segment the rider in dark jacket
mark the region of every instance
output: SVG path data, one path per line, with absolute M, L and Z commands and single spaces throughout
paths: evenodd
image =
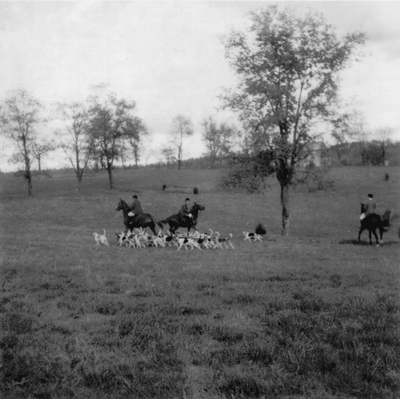
M 190 199 L 188 198 L 186 198 L 185 202 L 181 207 L 178 213 L 178 214 L 185 222 L 188 218 L 192 219 L 193 217 L 193 216 L 190 212 L 191 207 L 190 206 Z
M 141 203 L 138 199 L 137 195 L 133 195 L 133 200 L 130 206 L 130 211 L 127 215 L 132 217 L 139 214 L 143 213 L 143 209 L 142 208 Z
M 368 194 L 368 198 L 364 203 L 363 201 L 364 209 L 364 213 L 360 215 L 360 220 L 362 220 L 367 216 L 370 214 L 375 214 L 376 209 L 377 205 L 374 199 L 372 194 Z

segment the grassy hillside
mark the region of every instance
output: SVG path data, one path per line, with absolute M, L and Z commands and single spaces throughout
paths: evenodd
M 221 170 L 163 170 L 115 171 L 115 190 L 108 190 L 107 176 L 102 173 L 85 176 L 81 192 L 75 190 L 76 182 L 73 174 L 63 173 L 34 181 L 34 198 L 28 198 L 22 181 L 7 175 L 0 175 L 1 229 L 0 233 L 1 257 L 0 344 L 2 352 L 1 395 L 8 398 L 271 398 L 397 398 L 400 392 L 399 281 L 399 255 L 398 218 L 384 238 L 384 244 L 378 248 L 367 245 L 367 232 L 357 245 L 359 204 L 370 191 L 374 193 L 381 213 L 388 207 L 398 213 L 400 168 L 339 168 L 331 170 L 329 179 L 335 181 L 335 192 L 323 191 L 311 194 L 301 187 L 291 192 L 292 215 L 289 238 L 280 237 L 279 187 L 273 178 L 268 181 L 269 187 L 262 195 L 224 192 L 218 188 Z M 146 210 L 160 220 L 177 211 L 188 194 L 161 191 L 162 184 L 197 186 L 201 193 L 189 196 L 207 208 L 199 217 L 199 231 L 211 229 L 225 235 L 232 232 L 235 249 L 181 251 L 171 248 L 132 249 L 116 246 L 115 233 L 123 230 L 122 215 L 114 210 L 120 197 L 129 201 L 135 192 Z M 242 232 L 252 230 L 259 221 L 268 229 L 263 243 L 244 243 Z M 111 247 L 96 247 L 92 234 L 105 228 Z M 390 173 L 390 182 L 384 182 L 384 173 Z

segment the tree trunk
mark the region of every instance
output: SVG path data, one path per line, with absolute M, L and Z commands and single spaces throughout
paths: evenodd
M 281 233 L 283 236 L 287 236 L 289 231 L 289 220 L 290 216 L 289 203 L 289 189 L 290 185 L 288 184 L 281 184 L 281 195 L 282 217 L 282 229 Z
M 341 148 L 339 148 L 339 144 L 336 149 L 337 153 L 337 155 L 339 163 L 340 164 L 342 163 L 341 150 Z
M 32 193 L 33 188 L 32 183 L 32 177 L 30 167 L 30 160 L 26 142 L 26 138 L 24 135 L 22 139 L 23 143 L 25 167 L 25 173 L 24 175 L 27 180 L 28 184 L 28 194 L 29 196 L 33 196 L 33 191 Z
M 28 184 L 28 194 L 29 196 L 33 196 L 33 191 L 32 178 L 31 173 L 29 168 L 27 171 L 26 169 L 25 176 L 26 177 Z
M 135 169 L 139 169 L 138 168 L 139 152 L 138 145 L 135 144 L 134 149 L 134 155 L 135 165 Z
M 294 165 L 289 163 L 286 157 L 280 157 L 275 161 L 276 169 L 276 176 L 280 184 L 281 189 L 281 193 L 280 197 L 281 199 L 282 213 L 282 229 L 281 234 L 284 236 L 288 236 L 289 230 L 289 220 L 290 216 L 289 201 L 289 189 L 292 183 L 293 178 L 294 174 Z
M 41 171 L 41 157 L 39 154 L 38 159 L 38 168 L 40 174 Z
M 107 165 L 107 170 L 109 178 L 109 185 L 111 190 L 114 189 L 113 178 L 112 168 L 112 164 L 110 165 L 111 164 Z
M 216 160 L 217 158 L 215 154 L 211 154 L 211 169 L 214 169 L 216 164 Z
M 82 179 L 83 173 L 83 169 L 82 171 L 79 167 L 79 169 L 77 169 L 76 174 L 78 183 L 77 188 L 78 192 L 82 191 L 81 190 Z
M 382 166 L 385 166 L 386 154 L 385 146 L 385 142 L 383 140 L 382 143 Z
M 178 167 L 179 171 L 181 169 L 182 155 L 182 140 L 178 148 L 178 155 L 177 159 L 178 163 Z

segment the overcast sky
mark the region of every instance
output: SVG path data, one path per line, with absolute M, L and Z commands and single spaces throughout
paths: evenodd
M 184 158 L 199 156 L 206 151 L 200 139 L 201 123 L 205 117 L 216 114 L 216 110 L 221 104 L 217 97 L 223 87 L 232 87 L 235 80 L 224 57 L 224 50 L 220 37 L 229 33 L 232 28 L 242 29 L 248 21 L 247 12 L 274 2 L 186 1 L 143 2 L 129 1 L 88 1 L 82 2 L 52 1 L 8 2 L 0 1 L 0 100 L 4 99 L 10 90 L 26 88 L 50 110 L 53 102 L 87 99 L 91 86 L 106 82 L 118 96 L 137 101 L 136 114 L 141 117 L 152 134 L 151 148 L 155 155 L 149 160 L 161 159 L 156 153 L 168 140 L 167 136 L 173 117 L 179 114 L 187 115 L 194 123 L 196 138 L 184 144 Z M 359 63 L 355 63 L 342 75 L 342 97 L 353 100 L 355 108 L 364 113 L 368 129 L 373 132 L 380 128 L 392 128 L 392 139 L 400 140 L 400 2 L 300 2 L 279 2 L 280 5 L 289 5 L 302 11 L 312 9 L 323 13 L 328 22 L 336 28 L 339 36 L 359 29 L 367 34 L 367 43 L 363 50 L 364 56 Z M 218 121 L 233 121 L 232 117 L 228 112 L 218 113 Z M 0 170 L 7 171 L 10 167 L 3 159 L 0 163 Z M 44 159 L 44 166 L 53 166 L 53 159 Z M 45 134 L 51 130 L 51 125 L 40 129 Z

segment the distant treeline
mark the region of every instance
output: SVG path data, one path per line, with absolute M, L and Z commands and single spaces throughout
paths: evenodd
M 400 142 L 396 142 L 372 140 L 373 141 L 365 141 L 346 143 L 329 147 L 326 152 L 330 166 L 350 165 L 357 166 L 355 165 L 394 166 L 400 166 Z
M 400 166 L 400 142 L 365 141 L 367 142 L 355 142 L 331 146 L 327 146 L 321 155 L 323 159 L 322 163 L 326 165 L 335 166 L 365 166 L 369 165 L 378 166 Z M 220 158 L 214 164 L 212 159 L 208 156 L 202 156 L 198 158 L 193 158 L 182 161 L 181 167 L 188 169 L 224 168 L 229 167 L 232 156 L 238 154 L 231 154 Z M 159 162 L 139 167 L 141 168 L 166 168 L 173 169 L 177 168 L 177 164 L 173 163 L 168 163 Z M 311 153 L 309 162 L 313 160 L 314 155 Z
M 322 156 L 324 160 L 323 164 L 333 166 L 365 166 L 369 165 L 378 166 L 400 166 L 400 142 L 386 143 L 382 148 L 382 143 L 377 141 L 372 141 L 368 142 L 355 142 L 344 145 L 327 147 L 323 152 Z M 216 162 L 206 155 L 196 158 L 190 158 L 181 162 L 181 168 L 186 169 L 214 169 L 228 168 L 231 163 L 232 156 L 228 155 L 220 158 Z M 176 162 L 158 162 L 145 165 L 126 164 L 124 165 L 115 165 L 114 169 L 177 169 L 178 166 Z M 87 169 L 86 174 L 92 174 L 102 169 L 100 168 L 92 167 Z M 68 171 L 72 168 L 66 168 L 62 169 L 57 169 L 58 172 L 64 171 Z M 45 170 L 51 172 L 50 168 Z M 22 172 L 15 172 L 16 175 Z

